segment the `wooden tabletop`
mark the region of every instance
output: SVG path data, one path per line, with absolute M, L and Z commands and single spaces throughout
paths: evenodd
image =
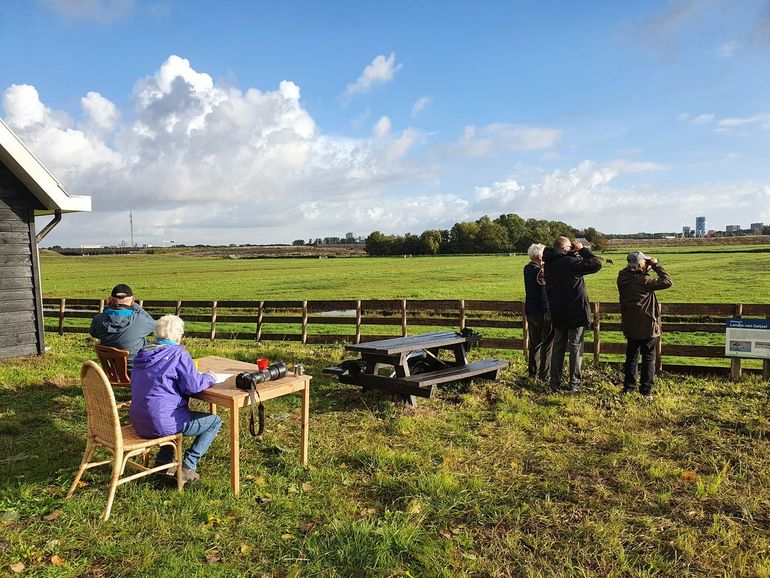
M 400 353 L 432 348 L 449 346 L 467 342 L 468 338 L 453 332 L 436 332 L 425 334 L 374 341 L 364 343 L 348 345 L 345 347 L 346 351 L 384 355 L 392 355 Z
M 197 399 L 221 405 L 229 404 L 233 401 L 240 401 L 245 404 L 248 397 L 248 392 L 237 388 L 235 384 L 236 375 L 241 372 L 257 371 L 258 367 L 256 364 L 214 356 L 208 356 L 198 359 L 198 369 L 202 372 L 228 373 L 232 375 L 222 383 L 218 383 L 207 389 L 192 396 Z M 260 383 L 257 387 L 260 397 L 263 401 L 281 396 L 290 393 L 303 390 L 306 384 L 313 378 L 309 375 L 295 376 L 291 374 L 281 379 Z

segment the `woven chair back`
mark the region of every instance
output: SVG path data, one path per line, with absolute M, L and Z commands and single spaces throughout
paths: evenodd
M 81 381 L 87 408 L 87 412 L 89 432 L 99 440 L 115 446 L 122 444 L 121 428 L 117 408 L 113 391 L 107 376 L 99 365 L 89 360 L 83 363 L 81 370 Z

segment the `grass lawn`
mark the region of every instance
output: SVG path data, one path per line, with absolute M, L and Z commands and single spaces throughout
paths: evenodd
M 309 469 L 298 466 L 299 395 L 267 403 L 267 435 L 252 441 L 242 423 L 242 494 L 236 498 L 229 492 L 229 447 L 222 432 L 200 465 L 201 483 L 180 494 L 147 478 L 119 487 L 111 519 L 100 523 L 108 485 L 108 470 L 91 470 L 71 501 L 63 499 L 81 458 L 86 432 L 85 408 L 76 376 L 82 359 L 91 357 L 90 340 L 82 335 L 47 336 L 52 349 L 47 356 L 0 364 L 0 575 L 65 576 L 469 576 L 770 576 L 770 429 L 767 384 L 750 377 L 739 383 L 665 375 L 658 380 L 658 395 L 653 403 L 618 396 L 619 374 L 614 369 L 586 367 L 586 391 L 576 395 L 555 395 L 521 378 L 524 366 L 518 352 L 473 351 L 474 355 L 506 357 L 513 362 L 501 381 L 450 388 L 413 410 L 388 397 L 341 385 L 321 373 L 322 367 L 341 358 L 342 347 L 270 343 L 256 350 L 253 344 L 194 340 L 187 344 L 193 355 L 218 354 L 252 361 L 256 355 L 304 364 L 313 378 Z M 295 267 L 346 267 L 361 260 L 316 263 L 235 262 L 236 267 L 249 267 L 253 278 L 271 278 L 256 265 L 276 265 L 281 274 Z M 83 268 L 74 269 L 92 281 L 83 284 L 83 295 L 103 294 L 117 279 L 139 284 L 111 270 L 98 286 Z M 141 286 L 147 297 L 169 297 L 168 274 L 158 268 L 153 286 Z M 218 292 L 243 288 L 223 275 L 205 296 L 226 297 Z M 489 257 L 511 265 L 517 280 L 495 280 L 499 287 L 518 286 L 519 260 Z M 51 292 L 51 261 L 45 261 L 47 291 Z M 77 288 L 72 285 L 55 290 L 70 297 Z M 352 297 L 367 286 L 348 289 Z M 423 262 L 453 263 L 451 258 Z
M 527 256 L 454 256 L 398 258 L 272 259 L 230 259 L 176 255 L 134 255 L 65 257 L 46 253 L 41 256 L 43 292 L 45 297 L 100 298 L 108 296 L 110 289 L 118 282 L 128 283 L 140 299 L 232 300 L 321 299 L 461 299 L 522 300 L 524 296 L 522 269 L 528 261 Z M 705 253 L 694 253 L 665 247 L 656 253 L 674 278 L 674 288 L 658 294 L 662 302 L 743 303 L 770 303 L 770 259 L 765 246 L 751 246 Z M 625 250 L 602 254 L 615 263 L 605 265 L 601 271 L 586 278 L 590 298 L 596 301 L 617 302 L 616 280 L 619 268 L 625 265 Z

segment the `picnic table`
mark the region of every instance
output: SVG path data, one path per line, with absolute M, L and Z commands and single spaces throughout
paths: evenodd
M 357 385 L 367 389 L 380 389 L 401 395 L 412 405 L 416 405 L 416 397 L 433 397 L 437 385 L 476 377 L 493 380 L 498 379 L 501 370 L 508 366 L 508 361 L 489 359 L 468 363 L 467 351 L 481 337 L 474 333 L 435 332 L 431 333 L 346 345 L 345 351 L 360 354 L 360 359 L 344 361 L 338 366 L 325 368 L 324 372 L 336 375 L 341 383 Z M 452 359 L 442 359 L 439 354 L 442 350 L 452 353 Z M 384 367 L 387 374 L 381 374 Z
M 212 413 L 216 413 L 218 405 L 226 407 L 230 410 L 231 487 L 236 496 L 240 490 L 240 464 L 239 413 L 240 408 L 249 406 L 249 392 L 237 388 L 235 384 L 236 374 L 243 372 L 258 371 L 258 365 L 216 356 L 209 356 L 198 359 L 199 371 L 232 374 L 226 380 L 196 394 L 191 397 L 210 403 Z M 303 466 L 308 464 L 308 439 L 310 384 L 311 376 L 307 375 L 298 376 L 288 375 L 280 379 L 264 382 L 257 386 L 261 401 L 265 401 L 293 393 L 302 392 L 300 452 L 300 461 Z

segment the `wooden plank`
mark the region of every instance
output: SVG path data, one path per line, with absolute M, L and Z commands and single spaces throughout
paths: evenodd
M 276 323 L 297 324 L 301 323 L 302 317 L 299 315 L 287 316 L 267 315 L 263 315 L 263 323 Z
M 479 347 L 483 348 L 504 349 L 522 349 L 523 343 L 523 339 L 493 338 L 482 338 Z
M 408 300 L 407 306 L 410 311 L 457 311 L 457 300 L 452 300 L 446 299 L 444 300 Z
M 17 209 L 4 207 L 0 206 L 0 221 L 8 222 L 9 221 L 20 221 L 24 222 L 24 218 L 23 216 L 25 211 L 22 209 Z
M 0 313 L 23 312 L 29 311 L 34 312 L 35 309 L 33 296 L 30 290 L 27 295 L 26 299 L 8 301 L 0 300 Z
M 211 321 L 210 334 L 209 339 L 214 340 L 216 336 L 217 322 L 217 300 L 211 302 Z
M 350 311 L 355 309 L 357 301 L 355 300 L 310 300 L 312 301 L 307 301 L 308 311 L 314 313 L 332 311 Z
M 37 353 L 37 344 L 26 344 L 24 345 L 19 345 L 0 349 L 0 358 L 7 359 L 14 357 L 36 355 Z
M 322 317 L 308 317 L 307 320 L 308 324 L 327 325 L 351 325 L 356 324 L 356 319 L 353 317 L 345 317 L 326 316 Z
M 466 326 L 466 311 L 465 300 L 459 300 L 459 321 L 460 331 L 464 330 Z
M 394 299 L 390 300 L 362 300 L 362 307 L 364 311 L 380 311 L 384 310 L 391 311 L 400 311 L 401 305 L 401 300 Z
M 32 307 L 29 308 L 31 309 L 22 311 L 2 312 L 0 309 L 0 323 L 5 324 L 35 322 L 35 313 Z
M 32 260 L 28 250 L 26 254 L 0 254 L 0 267 L 10 266 L 11 267 L 31 267 Z
M 523 303 L 520 301 L 500 301 L 478 300 L 465 300 L 466 311 L 472 310 L 475 311 L 506 311 L 523 314 Z
M 472 319 L 466 318 L 466 326 L 474 329 L 482 327 L 495 328 L 519 328 L 523 327 L 523 321 L 505 320 Z
M 4 267 L 2 271 L 3 278 L 19 278 L 32 277 L 32 269 L 29 267 Z
M 8 301 L 21 300 L 33 300 L 34 296 L 33 292 L 28 289 L 5 289 L 0 291 L 0 302 Z M 34 301 L 32 305 L 34 308 Z
M 268 309 L 290 309 L 294 308 L 298 309 L 302 307 L 302 301 L 297 301 L 286 300 L 282 301 L 264 301 L 264 307 Z
M 67 298 L 66 302 L 68 306 L 87 306 L 92 307 L 94 311 L 97 311 L 100 303 L 100 299 Z M 62 298 L 60 297 L 54 298 L 43 298 L 43 304 L 55 304 L 58 306 Z
M 509 363 L 505 361 L 490 359 L 475 362 L 459 367 L 452 367 L 401 378 L 394 378 L 406 385 L 413 384 L 423 387 L 462 380 L 495 372 L 508 367 Z
M 75 319 L 92 319 L 98 312 L 80 311 L 75 311 L 66 309 L 65 312 L 65 317 Z M 47 318 L 60 318 L 60 311 L 58 310 L 45 309 L 43 312 L 43 316 Z
M 162 308 L 174 308 L 181 307 L 181 302 L 174 300 L 143 300 L 143 309 Z
M 361 300 L 356 300 L 355 333 L 354 343 L 360 343 L 361 339 L 362 310 L 362 305 Z
M 756 316 L 770 316 L 770 304 L 743 304 L 743 316 L 749 316 L 747 317 Z
M 33 286 L 31 277 L 12 278 L 2 277 L 0 280 L 0 290 L 19 289 L 32 289 Z
M 592 305 L 593 322 L 594 326 L 593 328 L 594 354 L 594 363 L 599 364 L 600 360 L 601 346 L 601 337 L 600 333 L 601 327 L 601 313 L 600 304 L 595 301 Z
M 425 317 L 407 317 L 407 323 L 412 326 L 425 326 L 452 327 L 458 325 L 458 318 L 447 318 Z
M 360 322 L 364 325 L 395 325 L 400 326 L 402 322 L 400 317 L 395 317 L 391 318 L 385 317 L 363 317 Z
M 26 231 L 15 231 L 13 232 L 0 232 L 0 244 L 18 244 L 25 245 L 29 248 L 29 242 L 28 235 Z
M 35 324 L 31 320 L 21 323 L 6 323 L 1 313 L 0 315 L 0 336 L 14 335 L 19 334 L 33 332 L 35 331 Z
M 407 311 L 407 300 L 402 300 L 401 307 L 401 319 L 402 323 L 401 326 L 401 330 L 402 336 L 408 336 Z
M 23 333 L 19 333 L 12 335 L 0 335 L 0 348 L 10 347 L 20 345 L 37 344 L 37 335 L 34 331 L 34 326 L 32 327 L 27 327 L 27 330 L 31 329 L 34 332 Z
M 307 301 L 303 301 L 302 309 L 301 330 L 301 341 L 303 345 L 307 343 L 307 336 L 308 316 L 308 312 Z
M 599 302 L 599 305 L 603 314 L 620 314 L 620 307 L 619 303 L 613 302 L 606 303 L 604 302 Z
M 355 336 L 353 335 L 328 334 L 326 335 L 307 335 L 307 344 L 330 344 L 343 343 L 354 340 Z
M 28 228 L 28 224 L 22 220 L 7 220 L 5 221 L 0 221 L 0 232 L 27 232 Z
M 369 353 L 385 355 L 393 355 L 399 353 L 430 348 L 438 348 L 466 342 L 466 338 L 455 333 L 449 332 L 438 332 L 390 339 L 364 344 L 355 344 L 346 346 L 346 350 L 364 353 Z
M 724 358 L 724 346 L 685 345 L 673 345 L 663 344 L 662 351 L 662 355 L 667 356 L 705 357 L 708 358 Z
M 676 303 L 662 303 L 662 310 L 664 314 L 669 315 L 717 315 L 728 317 L 733 315 L 734 305 L 730 304 Z
M 258 315 L 256 327 L 256 331 L 255 338 L 258 343 L 261 339 L 264 317 L 264 303 L 260 300 L 258 307 Z
M 4 245 L 0 245 L 0 255 L 30 255 L 30 248 L 28 244 L 6 244 Z
M 626 343 L 614 343 L 605 341 L 601 341 L 601 349 L 600 353 L 605 354 L 625 354 L 626 348 Z M 590 341 L 586 341 L 584 345 L 584 351 L 588 353 L 594 352 L 594 342 Z
M 62 334 L 66 333 L 87 334 L 89 333 L 89 327 L 75 327 L 65 326 L 62 330 Z M 58 332 L 59 330 L 58 326 L 45 326 L 45 331 L 52 332 Z
M 399 379 L 376 375 L 358 374 L 354 376 L 350 375 L 343 375 L 338 378 L 340 383 L 359 386 L 369 389 L 379 389 L 399 395 L 406 396 L 432 397 L 433 389 L 429 387 L 424 388 L 414 385 L 402 383 Z

